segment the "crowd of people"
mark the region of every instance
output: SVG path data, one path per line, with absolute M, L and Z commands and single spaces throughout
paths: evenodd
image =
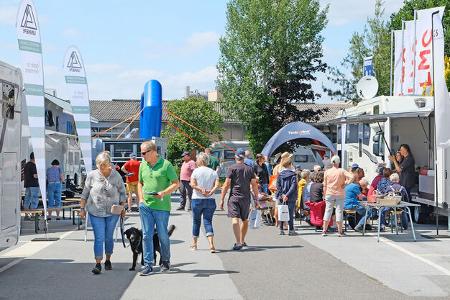
M 80 215 L 83 219 L 88 215 L 94 231 L 94 251 L 95 265 L 91 272 L 101 274 L 103 256 L 107 256 L 104 262 L 105 270 L 112 270 L 111 257 L 113 250 L 113 233 L 120 216 L 125 216 L 126 208 L 131 209 L 133 194 L 137 197 L 143 237 L 143 265 L 140 275 L 145 276 L 153 273 L 154 263 L 153 235 L 156 230 L 159 238 L 161 252 L 160 271 L 170 271 L 170 245 L 168 228 L 171 206 L 171 194 L 179 188 L 182 196 L 178 210 L 192 210 L 192 237 L 191 250 L 197 250 L 202 220 L 211 253 L 215 253 L 213 217 L 217 207 L 214 195 L 220 187 L 221 191 L 218 208 L 224 210 L 226 200 L 227 215 L 230 219 L 235 240 L 232 249 L 238 251 L 247 247 L 246 237 L 249 226 L 249 215 L 252 209 L 259 209 L 262 201 L 271 202 L 275 224 L 281 235 L 297 236 L 294 224 L 295 218 L 302 218 L 322 231 L 322 236 L 327 236 L 333 227 L 338 236 L 345 235 L 343 226 L 344 210 L 354 210 L 358 219 L 353 229 L 360 232 L 366 223 L 365 217 L 372 217 L 372 210 L 367 212 L 361 201 L 369 199 L 375 195 L 393 192 L 402 196 L 403 201 L 410 201 L 411 188 L 414 184 L 414 158 L 407 144 L 402 145 L 396 155 L 390 157 L 393 169 L 378 164 L 376 177 L 369 183 L 362 168 L 355 164 L 346 169 L 340 167 L 340 156 L 324 157 L 324 170 L 318 165 L 312 170 L 297 170 L 293 164 L 291 153 L 285 152 L 275 156 L 278 160 L 273 168 L 264 155 L 258 154 L 253 161 L 249 150 L 237 149 L 235 153 L 235 163 L 226 170 L 226 177 L 221 188 L 218 180 L 219 162 L 208 149 L 196 155 L 196 161 L 188 150 L 182 153 L 183 162 L 178 176 L 174 167 L 169 161 L 159 156 L 155 143 L 151 141 L 140 144 L 142 161 L 138 161 L 136 155 L 132 154 L 129 161 L 120 168 L 126 175 L 126 188 L 121 176 L 112 163 L 109 152 L 101 152 L 96 159 L 96 168 L 87 175 L 81 196 Z M 52 210 L 56 210 L 58 219 L 61 202 L 61 183 L 64 179 L 58 161 L 54 160 L 47 172 L 49 219 Z M 28 209 L 36 206 L 39 187 L 33 153 L 25 167 L 25 179 L 26 195 L 24 205 Z M 287 205 L 288 220 L 278 221 L 278 205 Z M 389 208 L 381 209 L 379 220 L 384 227 Z M 407 228 L 407 217 L 405 212 L 401 217 L 403 227 Z

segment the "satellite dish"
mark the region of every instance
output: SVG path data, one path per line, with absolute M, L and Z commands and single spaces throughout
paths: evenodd
M 379 85 L 377 80 L 375 77 L 371 76 L 363 76 L 358 82 L 356 86 L 357 94 L 360 98 L 365 99 L 370 99 L 376 96 L 378 89 Z

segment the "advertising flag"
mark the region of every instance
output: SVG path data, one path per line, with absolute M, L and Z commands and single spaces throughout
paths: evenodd
M 19 51 L 21 59 L 21 68 L 24 85 L 24 91 L 28 115 L 28 119 L 30 134 L 30 142 L 34 153 L 36 166 L 38 175 L 38 179 L 45 212 L 45 219 L 47 215 L 46 210 L 46 171 L 45 148 L 45 112 L 43 63 L 42 54 L 42 49 L 39 24 L 34 4 L 32 0 L 22 0 L 19 7 L 16 22 L 16 26 Z
M 424 95 L 429 96 L 431 93 L 433 82 L 433 74 L 432 39 L 432 13 L 435 11 L 439 11 L 438 16 L 442 19 L 444 7 L 435 7 L 437 8 L 426 9 L 417 11 L 416 30 L 416 40 L 417 42 L 416 47 L 415 81 L 414 86 L 415 90 L 414 95 Z
M 402 58 L 403 50 L 402 52 L 403 47 L 402 46 L 403 42 L 402 37 L 402 30 L 395 30 L 394 33 L 394 72 L 393 81 L 394 79 L 393 86 L 393 94 L 394 96 L 398 96 L 403 94 L 402 87 L 402 75 L 403 67 Z
M 444 73 L 445 69 L 444 58 L 444 36 L 441 16 L 437 13 L 433 18 L 433 30 L 434 34 L 433 37 L 434 57 L 433 57 L 435 81 L 434 82 L 435 108 L 436 136 L 436 146 L 442 148 L 446 148 L 450 146 L 450 131 L 448 127 L 448 118 L 450 115 L 450 99 L 447 87 Z
M 65 80 L 71 105 L 83 159 L 87 173 L 92 170 L 92 146 L 91 135 L 90 110 L 88 88 L 85 69 L 80 52 L 76 47 L 72 46 L 67 51 L 64 60 L 64 67 Z
M 402 75 L 402 90 L 404 95 L 410 95 L 414 93 L 414 89 L 415 55 L 414 53 L 415 49 L 415 21 L 406 21 L 404 26 L 403 35 L 403 62 L 404 72 Z

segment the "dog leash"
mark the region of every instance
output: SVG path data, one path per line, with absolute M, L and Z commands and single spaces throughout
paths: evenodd
M 125 249 L 126 247 L 124 236 L 124 220 L 122 215 L 120 215 L 120 231 L 121 235 L 122 243 L 124 247 Z

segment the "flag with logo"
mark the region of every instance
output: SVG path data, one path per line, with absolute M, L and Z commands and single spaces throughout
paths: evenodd
M 402 89 L 404 95 L 410 95 L 414 93 L 414 87 L 415 57 L 414 53 L 415 47 L 415 21 L 404 21 L 403 40 L 403 60 Z
M 72 46 L 67 50 L 64 60 L 64 68 L 65 80 L 75 122 L 76 128 L 86 172 L 92 171 L 92 148 L 91 135 L 90 112 L 88 88 L 85 69 L 80 52 L 76 47 Z
M 24 91 L 28 115 L 28 121 L 30 133 L 30 142 L 34 153 L 36 166 L 38 175 L 38 179 L 46 217 L 47 215 L 46 211 L 47 207 L 46 202 L 46 171 L 45 148 L 45 112 L 43 63 L 42 54 L 42 49 L 39 24 L 34 4 L 32 0 L 22 0 L 19 7 L 16 22 L 16 26 L 19 51 L 21 59 L 21 68 L 24 85 Z
M 448 124 L 448 119 L 450 115 L 450 99 L 446 83 L 444 71 L 445 71 L 444 56 L 444 36 L 442 22 L 442 16 L 436 13 L 433 17 L 433 31 L 434 33 L 433 38 L 434 56 L 433 58 L 435 78 L 434 83 L 435 107 L 436 138 L 436 146 L 442 148 L 446 148 L 450 146 L 450 132 Z
M 403 66 L 402 61 L 403 38 L 403 34 L 402 30 L 395 30 L 394 33 L 394 59 L 395 57 L 394 64 L 394 74 L 393 78 L 394 82 L 393 87 L 393 94 L 394 96 L 398 96 L 403 94 L 402 87 L 402 70 Z
M 432 37 L 432 13 L 439 10 L 438 16 L 442 19 L 444 10 L 444 6 L 416 11 L 417 20 L 416 21 L 416 42 L 415 65 L 415 81 L 414 85 L 415 89 L 414 94 L 419 95 L 431 95 L 431 91 L 433 83 L 433 76 Z

